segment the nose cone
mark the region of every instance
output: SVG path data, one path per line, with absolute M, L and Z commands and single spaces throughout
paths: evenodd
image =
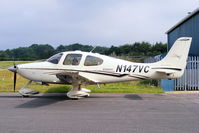
M 17 72 L 17 67 L 16 66 L 12 66 L 7 69 L 12 72 Z

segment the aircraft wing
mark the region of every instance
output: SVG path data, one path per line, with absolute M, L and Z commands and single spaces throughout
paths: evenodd
M 85 76 L 84 72 L 77 71 L 71 70 L 64 70 L 62 71 L 55 72 L 50 74 L 52 75 L 56 75 L 57 77 L 62 79 L 63 81 L 65 77 L 65 80 L 68 80 L 66 81 L 70 80 L 74 79 L 75 80 L 79 80 L 84 83 L 90 83 L 88 84 L 94 83 L 98 83 L 98 81 L 96 81 L 90 78 Z M 72 81 L 68 81 L 70 82 Z

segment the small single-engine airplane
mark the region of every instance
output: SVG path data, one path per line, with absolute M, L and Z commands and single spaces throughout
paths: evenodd
M 100 84 L 137 80 L 156 79 L 171 79 L 181 77 L 183 74 L 186 66 L 186 62 L 190 47 L 192 39 L 191 37 L 182 37 L 177 39 L 172 47 L 166 56 L 161 60 L 157 62 L 153 63 L 137 63 L 106 56 L 97 53 L 77 51 L 72 51 L 59 53 L 51 57 L 43 62 L 38 62 L 23 64 L 15 65 L 7 69 L 14 72 L 14 91 L 16 86 L 16 75 L 17 73 L 29 80 L 30 80 L 24 87 L 19 90 L 19 93 L 24 96 L 29 96 L 38 93 L 38 92 L 31 89 L 25 88 L 33 82 L 31 81 L 38 82 L 44 84 L 70 84 L 74 87 L 67 93 L 68 98 L 77 99 L 89 96 L 91 91 L 87 89 L 81 87 L 81 85 L 95 84 L 99 85 Z

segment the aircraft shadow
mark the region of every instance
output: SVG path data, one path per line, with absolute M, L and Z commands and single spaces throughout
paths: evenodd
M 8 95 L 10 96 L 3 95 L 5 96 L 0 96 L 0 100 L 2 98 L 21 98 L 21 96 L 14 96 Z
M 56 103 L 61 101 L 70 100 L 66 95 L 67 94 L 61 94 L 63 93 L 57 94 L 53 96 L 53 94 L 49 96 L 49 94 L 45 93 L 43 95 L 39 96 L 33 96 L 27 97 L 27 99 L 29 98 L 33 99 L 31 98 L 35 98 L 32 100 L 27 102 L 20 105 L 17 105 L 16 108 L 36 108 L 49 105 Z
M 15 106 L 15 108 L 36 108 L 44 106 L 47 106 L 61 101 L 72 100 L 66 96 L 66 93 L 48 93 L 43 93 L 41 96 L 41 94 L 23 98 L 25 101 L 27 98 L 27 102 L 24 103 L 19 105 Z M 101 98 L 112 98 L 110 99 L 119 98 L 123 98 L 121 97 L 131 100 L 143 100 L 143 99 L 140 95 L 136 94 L 132 94 L 116 95 L 106 94 L 104 95 L 96 95 L 88 97 L 89 98 Z M 19 95 L 12 95 L 8 94 L 10 95 L 1 95 L 0 98 L 13 98 L 20 99 L 23 97 Z
M 128 94 L 124 96 L 126 98 L 130 100 L 142 100 L 144 99 L 140 96 L 136 94 Z
M 103 95 L 96 96 L 92 96 L 92 95 L 87 98 L 112 98 L 110 99 L 119 98 L 123 98 L 123 97 L 130 100 L 142 100 L 144 99 L 140 96 L 136 94 L 125 94 L 124 97 L 122 93 L 122 95 L 113 95 L 109 94 L 111 95 L 106 94 L 106 95 L 103 96 Z
M 49 105 L 62 101 L 68 100 L 72 100 L 65 96 L 67 95 L 62 93 L 54 95 L 53 94 L 49 96 L 49 94 L 47 93 L 42 94 L 44 95 L 38 96 L 32 96 L 29 98 L 35 98 L 32 100 L 27 102 L 20 105 L 17 105 L 16 108 L 36 108 Z M 130 100 L 142 100 L 144 99 L 140 96 L 136 94 L 127 94 L 123 96 L 125 97 L 123 98 L 126 98 Z M 109 96 L 107 95 L 105 96 L 92 96 L 87 98 L 112 98 L 110 99 L 115 98 L 119 98 L 114 96 L 109 95 Z
M 27 102 L 20 105 L 17 105 L 16 108 L 34 108 L 50 105 L 61 101 L 70 100 L 67 96 L 66 94 L 67 90 L 67 89 L 71 89 L 69 88 L 64 87 L 66 88 L 64 88 L 66 92 L 60 93 L 51 93 L 49 92 L 53 92 L 57 89 L 61 89 L 60 88 L 54 87 L 53 88 L 49 88 L 46 92 L 46 93 L 41 94 L 37 94 L 29 97 L 24 97 L 22 98 L 27 99 Z M 29 102 L 29 98 L 33 100 L 31 100 Z M 20 96 L 18 97 L 23 97 L 21 96 Z

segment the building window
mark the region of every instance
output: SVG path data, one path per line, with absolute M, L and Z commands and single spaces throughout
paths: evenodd
M 65 59 L 63 63 L 63 65 L 79 65 L 80 61 L 81 61 L 82 55 L 80 54 L 68 54 Z
M 84 63 L 85 66 L 94 66 L 101 65 L 103 62 L 104 61 L 100 58 L 92 56 L 87 56 Z

